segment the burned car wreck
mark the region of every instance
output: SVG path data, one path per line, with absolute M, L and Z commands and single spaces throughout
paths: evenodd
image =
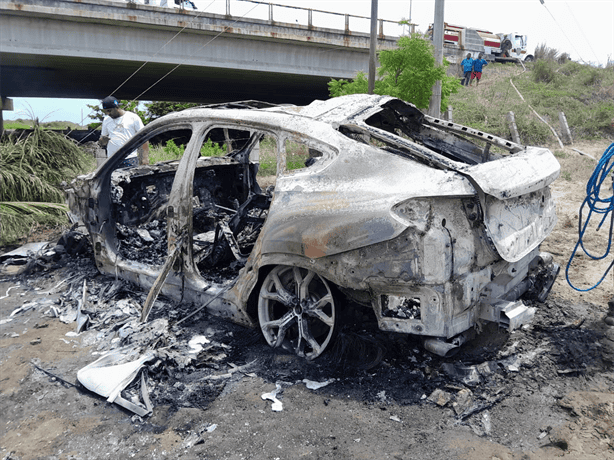
M 98 269 L 177 299 L 246 326 L 259 327 L 269 345 L 283 348 L 309 359 L 317 358 L 332 342 L 344 308 L 372 308 L 380 329 L 423 336 L 425 348 L 444 357 L 454 352 L 483 321 L 493 321 L 511 329 L 531 321 L 534 311 L 520 297 L 544 301 L 559 270 L 549 254 L 540 252 L 539 246 L 556 224 L 555 206 L 548 185 L 558 177 L 560 166 L 549 149 L 523 146 L 470 128 L 424 115 L 410 103 L 386 96 L 351 95 L 298 107 L 245 103 L 191 109 L 164 116 L 144 128 L 97 171 L 74 181 L 67 193 L 72 219 L 85 225 L 91 237 Z M 141 145 L 162 134 L 188 141 L 181 160 L 118 170 L 124 157 Z M 275 152 L 277 179 L 266 192 L 257 183 L 258 154 L 264 144 Z M 202 145 L 222 139 L 229 153 L 223 157 L 202 157 Z M 307 151 L 305 166 L 288 169 L 289 151 Z

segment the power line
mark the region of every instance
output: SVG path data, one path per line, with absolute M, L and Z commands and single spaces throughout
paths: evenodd
M 545 4 L 544 0 L 540 0 L 540 1 L 544 7 L 548 12 L 565 37 L 566 37 L 569 42 L 574 50 L 580 58 L 581 61 L 586 64 L 586 62 L 582 57 L 582 56 L 575 47 L 573 43 L 569 38 L 565 32 L 565 31 L 561 26 Z
M 584 33 L 582 28 L 578 22 L 567 1 L 565 1 L 565 3 L 577 27 L 580 31 L 596 59 L 597 62 L 599 62 L 599 58 L 592 47 L 589 40 L 588 39 Z
M 120 89 L 133 77 L 146 65 L 152 61 L 146 61 L 127 78 L 113 91 L 112 91 L 110 95 L 114 94 Z M 179 35 L 187 28 L 187 22 L 186 25 L 182 28 L 170 39 L 152 56 L 152 58 L 156 56 L 169 44 Z M 212 2 L 207 5 L 204 10 L 203 10 L 197 15 L 195 19 L 199 18 L 203 14 L 207 11 L 206 10 L 217 0 L 212 0 Z
M 243 18 L 253 10 L 260 5 L 257 4 L 249 10 L 243 15 L 239 17 L 228 26 L 224 27 L 224 29 L 216 35 L 210 40 L 189 56 L 189 57 L 194 55 L 212 42 L 229 29 L 236 23 Z M 151 85 L 144 91 L 134 98 L 131 102 L 135 101 L 152 88 L 173 72 L 182 65 L 185 65 L 182 63 L 178 64 L 158 80 Z M 184 30 L 182 29 L 180 32 Z

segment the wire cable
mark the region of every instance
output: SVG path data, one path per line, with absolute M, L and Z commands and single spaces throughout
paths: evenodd
M 138 68 L 128 77 L 113 91 L 112 91 L 110 95 L 114 94 L 120 89 L 133 77 L 146 65 L 152 61 L 148 60 L 148 61 L 143 62 L 143 64 Z M 171 38 L 153 55 L 150 59 L 156 56 L 169 44 L 187 28 L 189 24 L 185 23 L 187 24 L 182 28 Z M 194 19 L 197 19 L 205 13 L 208 9 L 216 0 L 212 0 L 205 8 L 205 9 L 198 13 Z
M 569 42 L 574 50 L 578 55 L 579 56 L 581 61 L 586 64 L 586 62 L 582 57 L 582 56 L 578 51 L 574 45 L 574 43 L 570 40 L 562 26 L 560 25 L 554 16 L 550 11 L 543 1 L 541 1 L 541 2 L 544 7 L 548 12 L 565 37 Z
M 253 7 L 243 15 L 239 17 L 229 25 L 227 26 L 221 31 L 203 45 L 194 53 L 187 57 L 195 56 L 193 55 L 198 52 L 207 46 L 221 35 L 225 33 L 228 30 L 232 28 L 232 26 L 242 19 L 254 9 L 260 5 L 257 4 Z M 148 91 L 159 83 L 170 74 L 178 68 L 185 64 L 179 63 L 159 79 L 142 92 L 131 101 L 132 102 L 136 101 Z
M 614 142 L 606 150 L 599 161 L 587 184 L 587 195 L 580 208 L 578 230 L 579 237 L 567 264 L 566 271 L 566 278 L 569 285 L 577 291 L 584 292 L 590 291 L 600 285 L 614 265 L 614 257 L 601 278 L 595 285 L 586 289 L 580 289 L 573 285 L 569 277 L 569 272 L 571 265 L 579 247 L 581 247 L 584 253 L 592 260 L 602 260 L 608 256 L 612 248 L 612 240 L 614 224 L 614 174 L 611 173 L 614 168 Z M 604 254 L 599 256 L 591 254 L 584 245 L 584 239 L 588 225 L 593 213 L 604 215 L 599 224 L 596 231 L 599 231 L 609 214 L 610 216 L 610 224 L 608 244 Z M 608 198 L 601 198 L 601 187 L 610 174 L 612 181 L 612 195 Z M 586 221 L 582 223 L 583 211 L 585 206 L 588 206 L 589 210 Z
M 576 18 L 576 16 L 571 9 L 567 1 L 565 1 L 565 3 L 568 9 L 570 14 L 574 21 L 576 25 L 576 26 L 584 38 L 594 56 L 595 56 L 597 64 L 598 62 L 599 64 L 599 58 L 596 53 L 592 47 L 590 42 L 584 33 L 583 29 L 578 22 Z

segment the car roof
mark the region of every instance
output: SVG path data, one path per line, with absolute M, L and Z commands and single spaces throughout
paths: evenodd
M 160 118 L 156 122 L 173 118 L 177 119 L 197 117 L 210 117 L 217 112 L 228 113 L 237 110 L 245 110 L 251 114 L 258 112 L 265 114 L 270 113 L 284 114 L 292 116 L 298 116 L 322 122 L 337 127 L 352 119 L 359 117 L 363 113 L 365 117 L 381 109 L 382 105 L 394 98 L 387 96 L 360 94 L 354 94 L 329 99 L 324 101 L 316 100 L 305 106 L 277 105 L 259 101 L 245 101 L 222 103 L 196 107 L 173 113 Z M 412 104 L 398 100 L 402 104 L 414 107 Z

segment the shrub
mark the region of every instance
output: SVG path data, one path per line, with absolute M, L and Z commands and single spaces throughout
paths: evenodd
M 553 61 L 545 60 L 538 60 L 534 65 L 532 70 L 533 80 L 537 83 L 552 83 L 556 81 L 556 76 L 555 65 Z
M 211 139 L 207 139 L 201 148 L 201 155 L 207 157 L 213 157 L 224 156 L 226 153 L 226 149 L 225 147 L 213 142 Z
M 601 77 L 599 69 L 593 67 L 589 67 L 582 70 L 580 78 L 581 78 L 581 83 L 586 86 L 593 86 L 598 85 L 601 81 Z
M 60 184 L 92 168 L 95 161 L 72 141 L 59 134 L 36 125 L 32 133 L 19 139 L 4 137 L 0 143 L 0 219 L 2 227 L 0 234 L 0 244 L 11 243 L 26 235 L 33 225 L 69 224 L 65 213 L 64 194 Z
M 544 43 L 537 45 L 534 53 L 534 57 L 536 61 L 540 60 L 556 62 L 559 55 L 558 50 L 549 47 Z

